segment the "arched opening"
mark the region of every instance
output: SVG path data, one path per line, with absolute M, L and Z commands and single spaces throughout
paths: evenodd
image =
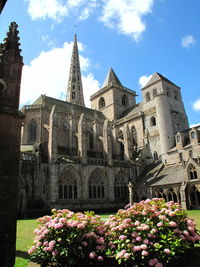
M 200 205 L 200 193 L 198 189 L 197 190 L 196 186 L 193 185 L 190 190 L 189 192 L 191 193 L 189 193 L 190 201 L 191 205 L 198 206 L 196 205 Z
M 127 200 L 128 198 L 128 190 L 127 186 L 128 182 L 128 179 L 126 174 L 122 172 L 119 172 L 116 177 L 115 180 L 114 185 L 114 189 L 115 199 L 122 200 Z
M 89 198 L 92 199 L 104 199 L 105 197 L 105 178 L 101 171 L 97 170 L 95 170 L 91 175 L 89 181 Z
M 137 131 L 135 127 L 136 126 L 132 126 L 131 131 L 132 136 L 132 140 L 133 146 L 137 146 L 138 144 L 138 140 Z
M 198 178 L 196 169 L 195 168 L 191 163 L 188 169 L 189 169 L 189 176 L 191 180 L 196 179 Z
M 105 107 L 105 100 L 102 96 L 99 101 L 99 110 Z
M 150 92 L 147 92 L 146 95 L 146 102 L 152 101 L 151 100 Z
M 122 100 L 122 105 L 124 106 L 128 106 L 128 97 L 125 95 L 123 95 Z
M 155 126 L 156 124 L 156 120 L 155 116 L 152 116 L 150 119 L 150 126 Z
M 28 125 L 28 141 L 31 142 L 36 142 L 37 132 L 37 124 L 35 120 L 31 120 Z
M 157 161 L 158 159 L 158 155 L 156 151 L 155 151 L 153 155 L 154 159 L 154 161 Z
M 78 197 L 77 187 L 78 181 L 75 171 L 71 168 L 68 168 L 60 175 L 59 180 L 58 191 L 58 195 L 59 199 L 71 200 L 79 198 Z
M 153 96 L 154 98 L 157 94 L 157 89 L 153 89 Z

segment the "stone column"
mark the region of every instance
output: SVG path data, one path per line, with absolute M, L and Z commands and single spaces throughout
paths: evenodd
M 185 181 L 183 181 L 181 185 L 180 191 L 181 199 L 181 207 L 186 210 L 187 210 L 186 194 L 185 189 L 186 191 L 186 187 L 187 185 Z
M 109 121 L 107 118 L 104 122 L 103 129 L 103 145 L 107 160 L 108 160 L 108 165 L 111 166 L 113 165 L 112 152 L 112 142 L 111 131 L 109 127 Z
M 57 138 L 58 138 L 57 134 L 58 128 L 58 119 L 56 111 L 56 106 L 54 105 L 51 112 L 49 120 L 49 133 L 48 152 L 49 157 L 48 160 L 48 165 L 50 177 L 50 184 L 49 182 L 50 190 L 50 201 L 52 202 L 56 201 L 57 197 L 57 183 L 56 166 L 55 162 L 56 162 L 58 154 L 58 142 Z
M 84 113 L 82 113 L 79 120 L 78 125 L 78 145 L 79 155 L 81 158 L 82 163 L 85 164 L 87 163 L 87 156 L 86 139 L 85 124 L 84 117 Z
M 130 142 L 130 133 L 129 128 L 127 123 L 125 123 L 124 128 L 124 149 L 126 160 L 131 158 Z

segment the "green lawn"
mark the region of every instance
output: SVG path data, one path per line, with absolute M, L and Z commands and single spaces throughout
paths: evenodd
M 33 231 L 37 226 L 37 221 L 35 220 L 18 220 L 17 225 L 17 235 L 16 254 L 16 262 L 15 267 L 28 267 L 29 259 L 29 255 L 28 257 L 27 251 L 32 244 L 33 238 L 34 238 Z M 188 217 L 194 218 L 196 223 L 197 223 L 197 229 L 199 229 L 200 231 L 200 210 L 191 210 L 186 213 L 188 213 Z M 101 214 L 102 218 L 106 218 L 111 214 Z

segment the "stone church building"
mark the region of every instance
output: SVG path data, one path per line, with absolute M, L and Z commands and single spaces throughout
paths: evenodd
M 66 101 L 42 95 L 38 97 L 32 105 L 24 106 L 21 111 L 24 115 L 22 128 L 21 147 L 20 180 L 18 207 L 21 216 L 32 210 L 46 211 L 52 208 L 67 208 L 73 210 L 110 210 L 124 207 L 128 202 L 128 182 L 132 181 L 134 188 L 134 201 L 155 197 L 163 197 L 168 201 L 173 200 L 180 203 L 185 208 L 200 208 L 200 127 L 190 128 L 181 95 L 181 88 L 156 71 L 142 90 L 142 103 L 136 103 L 136 92 L 127 88 L 122 84 L 112 68 L 109 70 L 101 89 L 91 96 L 91 108 L 85 108 L 77 42 L 77 38 L 75 34 L 72 54 Z

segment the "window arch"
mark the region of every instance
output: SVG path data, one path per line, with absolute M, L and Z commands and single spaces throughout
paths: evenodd
M 197 176 L 197 172 L 195 168 L 192 164 L 190 164 L 189 169 L 189 176 L 191 180 L 199 178 Z
M 147 92 L 146 95 L 146 102 L 152 101 L 151 100 L 150 92 Z
M 99 110 L 105 107 L 105 100 L 102 96 L 99 101 Z
M 190 190 L 189 197 L 190 197 L 190 201 L 191 205 L 200 205 L 200 194 L 199 190 L 196 188 L 197 187 L 193 185 Z
M 91 175 L 89 181 L 89 198 L 92 199 L 104 199 L 105 197 L 105 178 L 103 176 L 102 172 L 98 170 L 95 170 Z
M 115 179 L 114 184 L 114 189 L 115 199 L 126 200 L 127 200 L 128 196 L 128 187 L 127 189 L 128 180 L 127 176 L 123 172 L 119 172 Z
M 31 120 L 29 123 L 28 128 L 28 141 L 32 142 L 36 142 L 37 132 L 37 124 L 35 120 Z
M 174 99 L 177 100 L 178 100 L 178 93 L 175 89 L 174 94 Z
M 59 180 L 58 191 L 59 199 L 69 199 L 67 200 L 73 199 L 77 199 L 78 197 L 78 182 L 77 177 L 75 173 L 72 168 L 67 168 L 64 173 L 61 174 Z
M 138 144 L 138 140 L 137 131 L 135 127 L 136 126 L 132 126 L 131 130 L 132 138 L 133 146 L 137 146 Z
M 150 119 L 150 126 L 155 126 L 156 124 L 156 120 L 155 116 L 152 116 Z
M 122 100 L 122 105 L 124 106 L 128 106 L 128 97 L 125 95 L 123 95 Z
M 153 89 L 153 96 L 154 98 L 157 94 L 157 89 Z
M 177 196 L 173 189 L 174 188 L 170 188 L 168 192 L 168 201 L 172 201 L 177 202 Z
M 153 158 L 154 156 L 154 161 L 157 161 L 158 159 L 158 155 L 156 151 L 154 151 Z

